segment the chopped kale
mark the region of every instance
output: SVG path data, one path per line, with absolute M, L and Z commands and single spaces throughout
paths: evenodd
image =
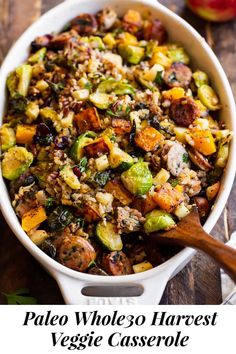
M 27 99 L 23 96 L 19 94 L 14 95 L 16 96 L 10 98 L 9 101 L 9 107 L 10 111 L 14 112 L 15 113 L 23 113 L 26 109 L 27 103 Z
M 95 177 L 94 178 L 95 183 L 102 187 L 104 187 L 109 179 L 110 179 L 111 172 L 109 171 L 102 171 L 104 172 L 100 172 L 96 173 Z

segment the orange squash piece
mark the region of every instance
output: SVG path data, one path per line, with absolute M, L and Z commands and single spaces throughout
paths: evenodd
M 214 139 L 210 130 L 201 130 L 197 128 L 193 128 L 190 132 L 189 134 L 190 138 L 190 142 L 188 139 L 188 141 L 193 147 L 204 155 L 207 156 L 212 154 L 216 152 L 216 147 Z
M 149 151 L 153 151 L 159 145 L 162 140 L 164 140 L 164 136 L 158 131 L 155 128 L 148 126 L 136 134 L 135 138 L 135 142 L 137 146 L 148 152 Z
M 33 209 L 32 209 L 24 214 L 23 213 L 22 222 L 22 226 L 23 230 L 27 232 L 31 230 L 47 219 L 46 211 L 45 211 L 44 207 L 41 206 Z
M 146 198 L 135 198 L 131 205 L 132 208 L 136 209 L 142 213 L 144 215 L 153 210 L 157 207 L 157 203 L 154 200 L 152 195 L 148 194 L 147 193 Z
M 123 20 L 126 22 L 130 23 L 139 27 L 141 26 L 142 22 L 142 18 L 140 13 L 134 10 L 131 9 L 130 8 L 124 16 Z
M 184 199 L 183 194 L 178 191 L 178 190 L 171 186 L 171 184 L 167 182 L 160 187 L 162 188 L 157 188 L 154 193 L 153 198 L 157 205 L 162 209 L 168 212 L 173 212 L 173 211 Z
M 157 207 L 157 204 L 152 195 L 148 194 L 147 194 L 145 199 L 143 201 L 143 206 L 142 210 L 143 214 L 145 214 L 151 211 Z
M 20 124 L 22 125 L 17 125 L 16 132 L 16 143 L 19 144 L 28 144 L 32 143 L 34 135 L 36 134 L 36 125 L 32 125 Z
M 111 181 L 110 181 L 106 184 L 104 190 L 105 188 L 106 192 L 111 193 L 115 199 L 119 200 L 122 204 L 127 206 L 128 205 L 132 202 L 133 199 L 132 196 L 129 191 L 127 191 L 120 180 L 118 178 Z
M 93 107 L 85 109 L 79 113 L 75 115 L 74 120 L 79 130 L 79 133 L 84 133 L 89 130 L 96 131 L 102 130 L 101 129 L 101 123 L 100 118 L 98 114 L 97 110 L 95 107 Z
M 108 138 L 104 136 L 105 137 L 101 137 L 95 140 L 91 143 L 85 146 L 84 145 L 84 150 L 85 154 L 89 157 L 96 157 L 100 155 L 108 154 L 110 152 L 109 145 L 110 145 L 109 142 L 110 142 Z
M 121 135 L 132 132 L 131 131 L 131 125 L 130 121 L 124 120 L 126 119 L 119 118 L 116 118 L 112 119 L 112 127 L 113 127 L 116 134 Z

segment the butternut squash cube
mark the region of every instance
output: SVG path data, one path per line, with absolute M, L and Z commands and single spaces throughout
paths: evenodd
M 75 115 L 74 120 L 79 129 L 79 133 L 84 133 L 89 130 L 96 131 L 102 130 L 101 129 L 101 122 L 96 108 L 94 107 L 90 107 L 92 108 L 88 108 Z
M 33 209 L 32 209 L 24 214 L 22 218 L 22 226 L 23 230 L 27 232 L 31 230 L 47 219 L 46 211 L 45 211 L 44 207 L 41 206 Z
M 160 208 L 166 211 L 171 213 L 184 199 L 183 194 L 173 187 L 167 182 L 161 186 L 161 188 L 155 190 L 153 197 L 154 200 Z
M 132 196 L 129 191 L 126 190 L 122 183 L 119 179 L 115 179 L 113 180 L 108 182 L 105 187 L 106 192 L 111 193 L 115 199 L 119 200 L 123 205 L 129 205 L 132 201 L 133 200 Z
M 23 124 L 21 125 L 17 125 L 16 132 L 16 143 L 19 144 L 28 144 L 32 143 L 34 135 L 36 134 L 36 125 L 29 125 Z
M 155 128 L 148 126 L 136 134 L 135 138 L 135 142 L 139 147 L 148 152 L 149 151 L 153 151 L 159 145 L 162 140 L 164 140 L 164 136 L 158 131 Z
M 110 139 L 105 136 L 97 139 L 85 146 L 84 145 L 84 150 L 85 154 L 89 157 L 97 157 L 102 155 L 107 154 L 110 152 L 110 148 L 111 144 Z

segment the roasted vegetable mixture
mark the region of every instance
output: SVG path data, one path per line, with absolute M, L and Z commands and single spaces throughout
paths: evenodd
M 164 247 L 153 250 L 148 241 L 148 235 L 152 232 L 161 232 L 175 227 L 177 223 L 189 213 L 193 205 L 197 205 L 202 221 L 206 219 L 219 190 L 221 175 L 227 162 L 231 133 L 218 118 L 217 111 L 221 110 L 221 104 L 206 73 L 200 70 L 193 71 L 188 53 L 180 44 L 169 42 L 166 27 L 157 19 L 143 19 L 140 13 L 131 9 L 120 19 L 112 8 L 106 8 L 95 14 L 81 14 L 74 19 L 58 34 L 46 34 L 35 39 L 31 44 L 31 52 L 27 61 L 8 75 L 7 84 L 9 94 L 8 107 L 1 130 L 2 162 L 2 173 L 7 183 L 13 206 L 24 230 L 32 241 L 51 257 L 66 266 L 77 271 L 105 275 L 121 275 L 142 272 L 159 264 L 171 255 Z

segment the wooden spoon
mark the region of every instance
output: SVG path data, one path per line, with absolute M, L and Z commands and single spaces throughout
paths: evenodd
M 146 236 L 147 241 L 149 239 L 153 243 L 164 242 L 171 243 L 175 243 L 183 246 L 187 246 L 198 249 L 206 253 L 216 260 L 229 276 L 236 282 L 236 250 L 213 238 L 212 236 L 205 232 L 201 225 L 199 215 L 196 207 L 194 207 L 191 212 L 184 218 L 180 221 L 176 227 L 164 233 L 160 233 L 154 232 Z

